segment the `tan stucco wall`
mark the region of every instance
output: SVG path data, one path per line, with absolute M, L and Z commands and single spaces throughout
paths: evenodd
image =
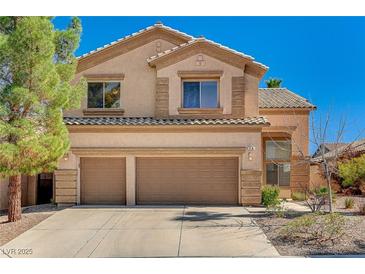
M 146 44 L 133 50 L 97 65 L 82 72 L 76 75 L 75 80 L 79 79 L 83 74 L 124 74 L 124 79 L 121 83 L 121 106 L 125 111 L 124 116 L 136 117 L 153 116 L 154 114 L 155 88 L 156 74 L 155 69 L 150 67 L 145 59 L 156 54 L 156 43 L 160 42 L 162 51 L 173 47 L 174 45 L 167 41 L 159 39 Z M 87 107 L 86 96 L 82 103 L 81 109 L 65 112 L 65 116 L 83 116 L 82 110 Z
M 309 112 L 297 112 L 291 111 L 285 112 L 277 111 L 275 114 L 274 111 L 269 111 L 260 110 L 260 115 L 264 115 L 270 121 L 271 127 L 280 126 L 285 130 L 289 130 L 291 126 L 292 127 L 296 127 L 292 135 L 292 143 L 293 155 L 297 155 L 300 149 L 305 155 L 308 155 L 309 135 Z
M 177 108 L 181 107 L 181 101 L 182 92 L 181 79 L 178 75 L 178 71 L 187 71 L 204 70 L 206 71 L 219 70 L 223 71 L 223 75 L 221 76 L 219 89 L 220 93 L 219 99 L 220 103 L 220 107 L 223 107 L 223 114 L 231 114 L 232 96 L 232 77 L 237 76 L 243 76 L 243 70 L 206 55 L 202 54 L 197 54 L 177 63 L 161 69 L 157 71 L 157 77 L 165 77 L 169 78 L 169 115 L 179 115 Z M 199 55 L 203 56 L 204 63 L 196 62 Z
M 135 205 L 135 200 L 136 179 L 135 170 L 135 157 L 150 156 L 160 153 L 151 151 L 145 154 L 138 152 L 138 148 L 150 149 L 161 148 L 166 151 L 169 148 L 199 148 L 208 148 L 213 152 L 205 151 L 203 156 L 219 156 L 220 154 L 215 152 L 214 148 L 242 148 L 250 146 L 254 146 L 256 150 L 250 151 L 252 159 L 249 159 L 247 151 L 235 156 L 239 156 L 240 164 L 240 168 L 246 170 L 262 170 L 261 130 L 256 131 L 240 132 L 178 132 L 164 133 L 160 132 L 146 133 L 70 133 L 72 147 L 67 159 L 60 159 L 58 172 L 65 170 L 76 170 L 78 175 L 76 185 L 76 197 L 77 203 L 80 203 L 80 171 L 79 167 L 80 157 L 72 153 L 72 148 L 86 148 L 92 150 L 92 148 L 118 148 L 118 152 L 113 156 L 109 155 L 111 151 L 94 154 L 89 157 L 127 157 L 126 173 L 127 205 Z M 136 152 L 128 150 L 124 153 L 122 148 L 137 148 Z M 184 155 L 184 149 L 178 152 L 174 152 L 174 156 Z M 187 155 L 191 157 L 200 156 L 199 152 Z
M 267 130 L 276 130 L 279 132 L 287 132 L 291 133 L 292 149 L 291 169 L 290 188 L 286 187 L 282 187 L 281 197 L 286 198 L 291 198 L 291 191 L 297 191 L 308 185 L 310 181 L 310 173 L 308 161 L 302 159 L 300 151 L 301 152 L 308 157 L 309 133 L 309 111 L 299 111 L 269 110 L 271 111 L 264 110 L 260 110 L 260 114 L 266 116 L 269 120 L 272 126 Z M 275 133 L 272 133 L 271 137 L 275 139 Z M 281 138 L 290 138 L 289 136 Z
M 311 187 L 326 186 L 327 186 L 327 182 L 325 178 L 322 175 L 323 171 L 322 173 L 321 169 L 319 165 L 312 164 L 314 165 L 310 165 L 310 183 Z
M 244 106 L 245 112 L 245 116 L 251 117 L 255 117 L 259 114 L 258 99 L 258 91 L 259 79 L 255 76 L 250 75 L 246 73 L 245 72 L 244 79 L 244 94 L 245 108 Z
M 72 147 L 101 147 L 136 148 L 140 147 L 147 148 L 165 148 L 202 147 L 207 147 L 211 148 L 218 147 L 246 147 L 252 144 L 256 149 L 252 153 L 252 159 L 250 162 L 246 156 L 243 160 L 242 168 L 249 169 L 261 170 L 261 156 L 262 152 L 261 147 L 261 132 L 233 132 L 217 133 L 213 132 L 201 133 L 198 132 L 186 133 L 178 133 L 71 133 L 70 136 Z M 70 152 L 68 160 L 61 159 L 59 165 L 59 169 L 69 169 L 76 168 L 76 157 Z

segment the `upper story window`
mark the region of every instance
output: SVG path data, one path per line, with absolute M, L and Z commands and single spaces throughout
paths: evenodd
M 267 184 L 283 186 L 290 186 L 290 175 L 291 163 L 290 165 L 291 157 L 291 142 L 286 140 L 267 140 L 265 143 L 265 158 L 266 182 Z
M 218 93 L 218 80 L 183 80 L 183 108 L 219 108 Z
M 88 108 L 103 108 L 107 109 L 114 108 L 120 108 L 120 82 L 88 82 L 88 99 L 87 104 Z

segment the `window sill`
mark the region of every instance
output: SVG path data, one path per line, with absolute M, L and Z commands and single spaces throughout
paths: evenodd
M 180 114 L 223 114 L 223 108 L 178 108 L 179 115 Z
M 124 109 L 117 108 L 119 109 L 111 109 L 93 108 L 83 109 L 83 114 L 86 116 L 123 116 L 125 111 L 124 110 Z

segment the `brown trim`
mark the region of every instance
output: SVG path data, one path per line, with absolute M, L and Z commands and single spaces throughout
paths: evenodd
M 190 71 L 178 71 L 177 74 L 179 77 L 184 78 L 219 78 L 223 75 L 223 71 L 221 70 L 192 70 Z
M 262 139 L 262 159 L 263 159 L 262 163 L 263 167 L 262 166 L 263 174 L 263 185 L 267 185 L 266 178 L 266 165 L 269 163 L 277 162 L 278 163 L 289 163 L 292 165 L 293 154 L 293 150 L 291 147 L 291 152 L 290 159 L 288 160 L 266 160 L 266 141 L 274 140 L 275 141 L 286 141 L 290 140 L 291 142 L 291 135 L 287 136 L 284 135 L 280 136 L 267 135 L 265 134 Z M 292 183 L 292 179 L 290 174 L 290 179 L 289 186 L 280 186 L 279 184 L 279 187 L 290 187 Z
M 169 126 L 132 126 L 110 125 L 68 125 L 67 127 L 70 133 L 102 133 L 125 132 L 260 132 L 262 128 L 270 125 L 229 125 L 225 126 L 219 125 L 201 125 L 189 126 L 185 125 Z
M 311 111 L 315 109 L 311 108 L 261 108 L 260 106 L 259 111 L 260 116 L 262 114 L 309 114 L 310 112 Z
M 240 192 L 240 204 L 245 205 L 257 205 L 261 204 L 261 185 L 262 171 L 258 170 L 253 170 L 241 169 L 240 172 L 241 187 Z
M 54 177 L 55 193 L 54 191 L 55 202 L 59 204 L 75 204 L 77 201 L 77 170 L 75 169 L 60 169 L 54 171 Z
M 168 117 L 169 115 L 169 78 L 167 77 L 157 77 L 156 80 L 156 84 L 155 105 L 155 116 L 158 117 Z
M 202 40 L 193 43 L 187 46 L 181 48 L 170 53 L 154 59 L 149 62 L 150 66 L 155 66 L 158 70 L 171 65 L 188 58 L 197 54 L 205 54 L 226 63 L 239 68 L 245 71 L 246 73 L 260 78 L 266 73 L 267 69 L 258 64 L 254 63 L 251 58 L 235 54 L 235 53 L 228 51 L 221 47 L 212 44 L 204 40 Z
M 291 136 L 297 128 L 297 126 L 269 126 L 271 127 L 264 128 L 263 131 L 263 136 L 271 137 L 275 137 L 273 136 L 276 135 L 281 134 L 286 136 L 283 137 L 289 136 L 291 139 Z
M 140 34 L 126 38 L 112 45 L 81 58 L 78 60 L 77 73 L 79 73 L 83 71 L 115 57 L 126 53 L 130 51 L 153 41 L 158 39 L 162 39 L 172 43 L 172 44 L 179 45 L 188 41 L 192 39 L 187 37 L 186 37 L 181 34 L 161 28 L 155 27 L 140 33 Z
M 213 45 L 205 41 L 200 41 L 202 42 L 197 42 L 185 47 L 150 61 L 149 64 L 156 67 L 159 70 L 186 59 L 197 54 L 205 54 L 214 58 L 222 61 L 231 65 L 239 68 L 243 70 L 246 64 L 251 63 L 250 59 L 243 57 Z
M 219 107 L 221 108 L 185 108 L 180 107 L 178 110 L 179 114 L 215 114 L 223 114 L 223 108 Z
M 115 80 L 119 81 L 124 80 L 125 75 L 123 73 L 111 74 L 105 74 L 99 73 L 101 74 L 84 74 L 83 77 L 84 77 L 88 80 L 86 81 L 94 81 L 101 80 L 99 81 Z
M 248 74 L 258 78 L 261 79 L 266 72 L 268 70 L 258 65 L 250 64 L 249 65 L 245 66 L 244 72 Z
M 83 114 L 86 116 L 123 116 L 125 111 L 123 110 L 125 109 L 103 109 L 93 108 L 83 109 Z
M 231 102 L 231 108 L 232 116 L 235 117 L 244 117 L 245 115 L 245 84 L 244 77 L 240 76 L 236 77 L 232 77 L 231 82 L 232 95 Z
M 85 156 L 96 156 L 101 155 L 114 156 L 118 156 L 130 154 L 137 155 L 151 154 L 151 156 L 162 155 L 203 155 L 236 155 L 240 156 L 246 151 L 246 147 L 141 147 L 135 148 L 137 147 L 93 147 L 71 147 L 72 153 L 80 157 Z

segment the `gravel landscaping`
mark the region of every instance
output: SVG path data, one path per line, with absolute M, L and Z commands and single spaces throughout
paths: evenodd
M 263 207 L 261 211 L 258 210 L 251 211 L 255 221 L 263 230 L 267 237 L 277 249 L 281 256 L 304 256 L 327 255 L 365 255 L 365 216 L 359 214 L 358 211 L 357 204 L 363 203 L 365 197 L 355 197 L 356 203 L 354 209 L 345 209 L 344 204 L 345 197 L 339 197 L 336 201 L 335 210 L 343 215 L 345 219 L 345 233 L 343 237 L 334 243 L 329 243 L 321 245 L 311 242 L 291 241 L 283 236 L 283 229 L 290 221 L 308 213 L 304 212 L 287 212 L 284 218 L 279 218 L 267 213 Z M 296 203 L 304 205 L 301 201 Z
M 52 215 L 57 211 L 62 209 L 54 205 L 46 204 L 48 205 L 43 205 L 28 207 L 23 209 L 22 219 L 20 221 L 12 223 L 7 222 L 7 216 L 5 211 L 0 212 L 0 247 L 18 236 L 31 228 Z

